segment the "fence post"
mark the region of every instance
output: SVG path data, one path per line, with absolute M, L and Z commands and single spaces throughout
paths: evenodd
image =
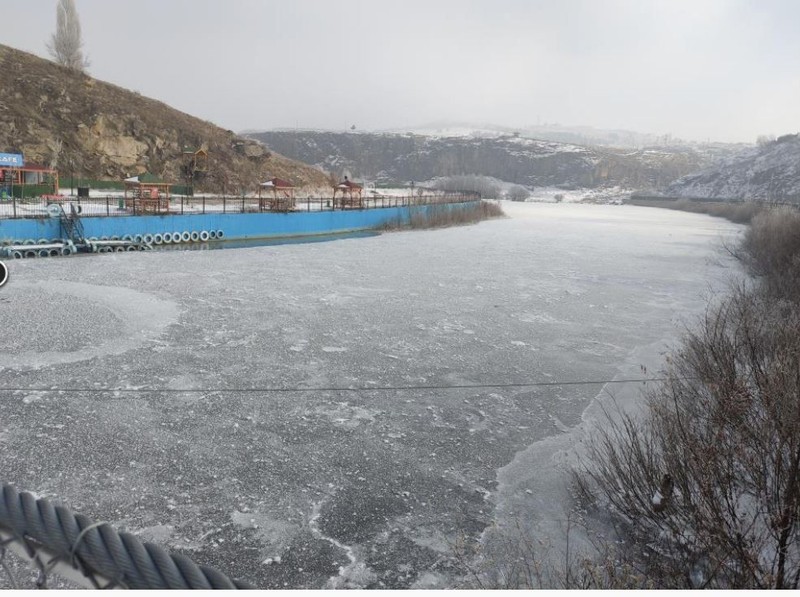
M 110 214 L 110 196 L 107 196 L 106 199 L 106 215 L 109 216 Z
M 13 217 L 16 218 L 17 216 L 16 202 L 16 198 L 13 194 L 13 186 L 12 189 L 12 203 Z
M 205 195 L 203 195 L 202 200 L 202 213 L 205 214 L 205 206 L 206 200 Z
M 239 213 L 245 213 L 245 198 L 243 194 L 241 201 L 241 212 Z
M 226 198 L 227 197 L 223 196 L 223 214 L 227 213 L 226 212 Z
M 184 213 L 184 196 L 181 196 L 180 212 L 182 216 Z

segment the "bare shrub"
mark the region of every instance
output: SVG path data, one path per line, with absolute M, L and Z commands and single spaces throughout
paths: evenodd
M 505 215 L 502 209 L 497 203 L 486 201 L 481 201 L 474 206 L 451 208 L 440 208 L 432 207 L 423 212 L 415 213 L 410 219 L 410 227 L 415 229 L 424 228 L 433 228 L 474 223 L 492 218 L 501 217 Z
M 800 314 L 785 303 L 768 299 L 765 295 L 738 289 L 721 306 L 708 312 L 698 331 L 689 335 L 680 351 L 669 362 L 665 385 L 647 395 L 650 411 L 643 421 L 625 414 L 600 428 L 589 446 L 585 468 L 579 478 L 581 489 L 597 506 L 610 513 L 633 548 L 627 557 L 641 566 L 661 587 L 798 588 L 800 577 L 800 339 Z
M 800 225 L 800 214 L 795 208 L 781 207 L 760 214 L 754 218 L 746 234 L 740 250 L 735 254 L 742 259 L 754 275 L 761 277 L 766 288 L 775 295 L 795 301 L 800 301 Z
M 593 557 L 570 550 L 569 540 L 573 527 L 582 526 L 581 517 L 574 512 L 567 517 L 566 540 L 565 550 L 554 553 L 554 546 L 533 536 L 518 522 L 514 528 L 501 534 L 493 534 L 489 548 L 476 542 L 471 543 L 463 538 L 450 547 L 455 560 L 466 573 L 459 588 L 474 589 L 643 589 L 655 588 L 652 582 L 620 557 L 620 552 L 614 544 L 603 539 L 596 540 L 596 550 Z
M 679 199 L 675 201 L 662 201 L 657 203 L 658 207 L 690 212 L 707 214 L 716 217 L 724 218 L 735 223 L 739 223 L 744 224 L 748 223 L 758 214 L 769 209 L 771 205 L 761 202 L 746 202 L 742 203 L 726 202 L 716 202 L 694 201 L 687 199 Z
M 506 199 L 517 202 L 523 202 L 530 197 L 530 193 L 529 189 L 521 185 L 512 185 L 506 192 Z
M 418 211 L 412 215 L 408 221 L 394 220 L 386 223 L 382 226 L 382 230 L 392 230 L 404 228 L 421 229 L 444 227 L 475 223 L 492 218 L 504 217 L 506 215 L 498 203 L 487 201 L 481 201 L 473 205 L 464 207 L 432 206 L 423 211 Z

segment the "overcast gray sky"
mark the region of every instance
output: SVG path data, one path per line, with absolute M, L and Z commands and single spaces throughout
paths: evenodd
M 354 124 L 360 129 L 404 128 L 444 120 L 521 127 L 539 122 L 626 129 L 691 139 L 753 142 L 757 135 L 800 131 L 800 0 L 85 0 L 76 0 L 92 76 L 126 87 L 233 130 L 286 127 L 342 129 Z M 56 0 L 3 0 L 0 42 L 46 57 L 45 45 L 54 30 Z

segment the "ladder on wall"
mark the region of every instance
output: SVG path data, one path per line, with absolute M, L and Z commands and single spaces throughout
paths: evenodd
M 79 214 L 79 212 L 75 205 L 71 203 L 69 215 L 60 204 L 57 204 L 60 211 L 59 215 L 61 227 L 64 237 L 70 239 L 73 243 L 78 244 L 84 243 L 84 229 Z

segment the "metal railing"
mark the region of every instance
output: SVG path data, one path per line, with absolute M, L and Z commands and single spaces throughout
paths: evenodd
M 175 215 L 221 213 L 225 214 L 283 212 L 307 212 L 376 209 L 457 203 L 481 200 L 478 193 L 459 193 L 443 192 L 420 195 L 394 196 L 378 194 L 360 197 L 311 197 L 297 198 L 210 196 L 174 196 L 170 199 L 136 199 L 109 195 L 102 197 L 46 196 L 29 199 L 9 198 L 0 202 L 0 219 L 40 218 L 51 217 L 54 213 L 48 210 L 48 206 L 54 203 L 62 205 L 71 204 L 84 217 L 100 217 L 154 215 Z

